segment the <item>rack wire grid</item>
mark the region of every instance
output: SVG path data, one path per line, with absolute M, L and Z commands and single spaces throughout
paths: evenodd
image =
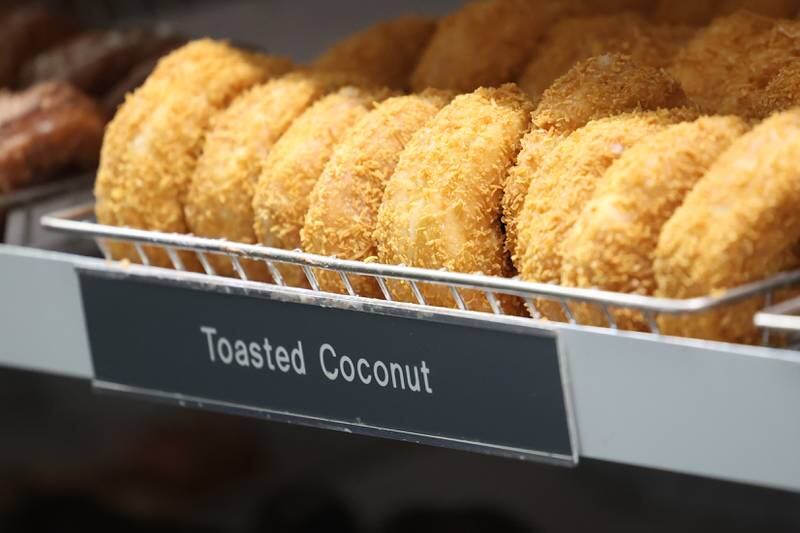
M 389 286 L 390 280 L 407 282 L 418 305 L 432 307 L 426 300 L 421 285 L 445 287 L 452 297 L 453 308 L 485 314 L 470 308 L 461 291 L 476 291 L 484 295 L 494 316 L 505 314 L 499 298 L 500 294 L 524 300 L 533 321 L 542 318 L 538 308 L 542 300 L 558 303 L 570 325 L 580 325 L 570 305 L 591 304 L 600 309 L 608 328 L 619 329 L 614 310 L 630 310 L 644 317 L 650 333 L 660 335 L 658 315 L 688 316 L 720 309 L 753 298 L 762 298 L 766 306 L 771 306 L 776 292 L 794 286 L 800 286 L 800 270 L 782 273 L 771 278 L 731 289 L 721 294 L 687 299 L 672 299 L 524 281 L 513 279 L 394 265 L 347 260 L 313 254 L 297 250 L 287 250 L 188 235 L 103 225 L 95 222 L 93 202 L 56 212 L 42 218 L 42 225 L 49 229 L 94 239 L 107 260 L 113 261 L 108 244 L 115 241 L 132 244 L 142 265 L 152 265 L 145 247 L 164 251 L 176 271 L 187 271 L 178 251 L 195 254 L 207 275 L 218 276 L 208 256 L 222 256 L 229 260 L 236 275 L 244 281 L 250 281 L 242 260 L 264 262 L 273 279 L 269 284 L 287 287 L 278 265 L 289 265 L 301 268 L 313 293 L 332 294 L 322 290 L 315 269 L 337 273 L 350 298 L 375 298 L 358 294 L 350 280 L 351 276 L 371 277 L 377 282 L 385 302 L 397 302 Z M 762 344 L 769 345 L 771 328 L 765 326 L 761 338 Z

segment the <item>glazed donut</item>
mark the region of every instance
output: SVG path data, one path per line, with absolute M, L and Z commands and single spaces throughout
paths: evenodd
M 760 93 L 783 67 L 793 62 L 800 53 L 800 21 L 774 19 L 743 11 L 729 16 L 717 18 L 693 39 L 677 55 L 671 71 L 680 82 L 687 96 L 705 112 L 721 114 L 733 114 L 749 117 L 759 117 L 763 112 L 759 104 Z
M 300 115 L 320 97 L 346 83 L 348 75 L 296 71 L 252 88 L 236 98 L 230 106 L 215 117 L 205 139 L 203 150 L 193 174 L 185 208 L 186 220 L 190 231 L 197 235 L 251 244 L 258 242 L 254 229 L 253 199 L 255 187 L 271 149 L 296 118 Z M 244 261 L 243 265 L 251 279 L 266 281 L 270 279 L 265 265 L 260 262 Z M 208 259 L 217 274 L 228 276 L 236 275 L 228 258 L 210 255 Z
M 468 92 L 482 86 L 489 87 L 516 80 L 533 51 L 541 35 L 557 16 L 566 9 L 566 5 L 560 2 L 537 0 L 473 0 L 440 21 L 439 25 L 411 77 L 412 89 L 419 91 L 432 87 L 463 92 Z
M 496 88 L 481 88 L 472 93 L 457 97 L 414 135 L 404 151 L 387 186 L 379 213 L 376 234 L 379 262 L 498 276 L 510 275 L 510 261 L 505 253 L 500 218 L 503 181 L 519 149 L 520 139 L 529 127 L 532 104 L 516 85 L 509 84 Z M 455 303 L 446 287 L 422 286 L 422 292 L 427 302 L 438 306 L 455 307 Z M 475 291 L 462 291 L 463 300 L 471 310 L 490 310 L 485 295 Z M 397 300 L 416 302 L 409 286 L 399 281 L 390 283 L 390 289 Z M 506 312 L 515 312 L 516 299 L 504 299 Z
M 765 278 L 782 271 L 800 267 L 800 172 L 796 166 L 800 154 L 800 109 L 774 115 L 734 142 L 719 158 L 688 195 L 663 228 L 654 253 L 654 268 L 658 297 L 688 298 L 722 293 L 728 289 Z M 751 317 L 763 304 L 761 297 L 713 312 L 685 317 L 662 316 L 658 321 L 665 334 L 735 342 L 754 342 L 758 336 Z
M 310 205 L 301 234 L 303 249 L 313 253 L 354 260 L 374 260 L 378 254 L 373 234 L 386 183 L 394 171 L 401 153 L 413 134 L 427 123 L 454 96 L 449 92 L 430 89 L 420 94 L 389 98 L 359 120 L 336 148 L 312 192 Z M 381 293 L 374 278 L 352 276 L 350 282 L 358 295 L 380 298 Z M 322 290 L 346 293 L 345 285 L 336 273 L 320 270 L 316 273 Z
M 79 29 L 73 21 L 61 16 L 53 14 L 43 7 L 38 5 L 14 7 L 0 18 L 0 84 L 0 88 L 18 88 L 20 70 L 23 64 L 37 54 L 75 35 Z
M 612 164 L 599 183 L 592 199 L 586 206 L 561 245 L 563 261 L 561 281 L 562 285 L 646 295 L 654 295 L 656 288 L 652 256 L 663 226 L 681 204 L 685 196 L 721 154 L 739 137 L 747 131 L 748 125 L 739 118 L 727 116 L 712 116 L 670 126 L 636 144 Z M 649 331 L 648 323 L 641 313 L 618 309 L 614 314 L 618 328 Z M 572 311 L 579 323 L 601 326 L 607 326 L 606 318 L 597 307 L 579 304 L 572 306 Z
M 562 258 L 561 243 L 594 192 L 595 188 L 610 165 L 635 144 L 671 124 L 692 118 L 692 112 L 685 110 L 662 110 L 651 112 L 633 112 L 593 121 L 571 134 L 549 153 L 532 179 L 518 222 L 517 267 L 523 280 L 545 283 L 557 283 L 561 282 Z M 538 311 L 546 318 L 561 320 L 563 316 L 559 305 L 551 301 L 538 301 Z
M 511 169 L 505 185 L 503 200 L 503 221 L 505 225 L 507 248 L 517 266 L 517 222 L 532 178 L 536 173 L 543 159 L 557 144 L 560 139 L 593 120 L 636 110 L 651 110 L 683 106 L 687 102 L 678 84 L 662 71 L 655 68 L 637 65 L 628 55 L 607 54 L 580 62 L 554 83 L 544 94 L 533 116 L 533 128 L 524 139 L 517 163 Z
M 520 79 L 520 85 L 534 102 L 538 102 L 543 92 L 577 63 L 592 57 L 610 53 L 629 55 L 632 62 L 639 65 L 660 68 L 669 66 L 680 46 L 692 36 L 694 30 L 677 27 L 657 27 L 645 20 L 642 16 L 632 13 L 590 17 L 568 18 L 561 20 L 548 31 L 533 57 L 528 63 Z
M 168 232 L 186 233 L 187 227 L 184 212 L 184 203 L 205 132 L 212 117 L 242 91 L 255 84 L 287 70 L 291 66 L 287 60 L 241 51 L 223 43 L 205 39 L 192 42 L 166 56 L 143 86 L 129 97 L 109 126 L 105 137 L 95 190 L 97 218 L 102 223 Z M 138 262 L 139 258 L 132 246 L 116 242 L 110 249 L 114 257 Z M 160 267 L 172 264 L 165 252 L 147 247 L 150 263 Z M 183 253 L 182 258 L 188 269 L 200 269 L 194 254 Z
M 73 167 L 89 170 L 96 165 L 105 122 L 102 112 L 90 98 L 68 84 L 57 82 L 50 82 L 35 86 L 23 92 L 0 94 L 0 193 L 5 193 L 18 188 L 48 179 L 58 172 Z
M 309 204 L 309 197 L 336 145 L 343 137 L 346 131 L 370 110 L 375 102 L 384 99 L 388 94 L 387 90 L 364 89 L 348 86 L 323 98 L 314 104 L 294 121 L 283 136 L 276 142 L 265 159 L 260 177 L 257 183 L 253 199 L 254 227 L 255 234 L 261 244 L 271 247 L 290 249 L 301 248 L 300 233 Z M 280 269 L 286 283 L 295 286 L 305 286 L 305 278 L 300 269 L 282 265 Z
M 406 16 L 379 23 L 357 32 L 329 48 L 313 62 L 314 68 L 325 71 L 354 73 L 371 83 L 380 86 L 384 85 L 396 89 L 406 89 L 409 85 L 409 78 L 436 27 L 436 22 L 430 18 L 415 16 Z

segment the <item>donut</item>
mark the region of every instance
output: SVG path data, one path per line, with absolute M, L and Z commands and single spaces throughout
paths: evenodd
M 800 110 L 795 109 L 773 115 L 734 142 L 717 160 L 691 191 L 663 228 L 654 253 L 654 267 L 657 297 L 686 298 L 719 294 L 738 286 L 766 278 L 782 271 L 800 267 L 800 171 L 796 165 L 800 152 Z M 755 342 L 758 333 L 753 324 L 753 315 L 763 304 L 763 298 L 756 298 L 712 312 L 687 316 L 661 316 L 658 323 L 665 334 L 734 342 Z
M 396 166 L 401 153 L 414 133 L 428 122 L 454 96 L 449 92 L 431 89 L 419 94 L 390 98 L 379 104 L 357 122 L 335 149 L 331 158 L 313 189 L 309 207 L 301 234 L 302 246 L 305 251 L 347 259 L 365 261 L 374 260 L 377 256 L 377 249 L 373 234 L 385 187 Z M 381 293 L 374 279 L 361 276 L 350 276 L 351 285 L 357 294 L 370 297 L 380 297 Z M 320 269 L 316 273 L 321 289 L 346 294 L 346 289 L 338 274 Z
M 784 111 L 800 105 L 800 63 L 794 62 L 783 67 L 758 96 L 758 115 L 763 116 L 768 116 L 773 113 L 779 111 Z
M 205 139 L 202 151 L 193 174 L 185 208 L 186 220 L 190 231 L 197 235 L 251 244 L 258 243 L 254 229 L 253 199 L 255 186 L 267 157 L 274 145 L 295 119 L 320 97 L 346 83 L 350 76 L 298 70 L 249 89 L 235 99 L 231 105 L 215 117 Z M 270 281 L 265 264 L 253 261 L 242 261 L 250 280 Z M 207 259 L 217 274 L 228 276 L 236 275 L 230 260 L 224 257 L 209 255 Z
M 319 100 L 295 120 L 285 133 L 274 145 L 265 159 L 255 190 L 253 204 L 255 234 L 261 244 L 266 246 L 287 249 L 298 249 L 301 245 L 300 233 L 309 204 L 309 197 L 335 147 L 351 127 L 372 108 L 374 103 L 388 97 L 388 91 L 381 89 L 363 89 L 352 86 L 347 86 Z M 280 264 L 281 274 L 288 285 L 305 286 L 305 278 L 300 269 Z
M 716 160 L 734 141 L 748 130 L 748 125 L 740 118 L 729 116 L 712 116 L 670 126 L 636 144 L 611 165 L 598 184 L 596 192 L 584 209 L 562 243 L 562 285 L 645 295 L 654 295 L 656 288 L 652 256 L 663 226 L 681 204 L 686 195 Z M 616 309 L 614 315 L 618 328 L 649 331 L 648 323 L 641 313 Z M 577 304 L 571 309 L 579 323 L 601 326 L 609 325 L 601 310 L 593 306 Z
M 518 222 L 517 265 L 521 279 L 543 283 L 557 283 L 561 282 L 562 258 L 561 243 L 577 219 L 584 206 L 590 199 L 598 183 L 609 166 L 629 149 L 639 142 L 669 125 L 687 119 L 693 113 L 686 110 L 660 110 L 651 112 L 636 111 L 590 122 L 584 127 L 575 131 L 562 141 L 549 153 L 532 179 Z M 559 304 L 542 300 L 537 303 L 538 310 L 546 318 L 561 320 L 563 316 Z
M 606 54 L 580 62 L 554 83 L 544 94 L 533 116 L 533 127 L 523 140 L 518 160 L 509 172 L 503 198 L 503 221 L 505 225 L 507 247 L 517 265 L 517 220 L 525 200 L 531 180 L 539 168 L 543 159 L 557 144 L 559 140 L 592 120 L 636 110 L 651 110 L 684 106 L 686 100 L 677 82 L 662 71 L 652 67 L 638 65 L 628 56 L 616 54 Z
M 453 90 L 462 93 L 472 91 L 482 86 L 495 86 L 517 79 L 544 31 L 567 6 L 561 3 L 544 0 L 474 0 L 441 20 L 411 77 L 412 88 L 418 91 L 431 87 Z
M 760 93 L 779 72 L 785 66 L 793 62 L 800 53 L 800 21 L 775 19 L 743 11 L 728 16 L 717 18 L 693 39 L 676 56 L 671 72 L 680 82 L 687 96 L 705 112 L 719 114 L 734 114 L 754 118 L 761 118 L 762 110 L 759 105 Z
M 510 260 L 505 252 L 500 220 L 503 181 L 520 148 L 520 139 L 529 127 L 532 104 L 515 84 L 507 84 L 497 88 L 481 88 L 471 93 L 459 96 L 441 110 L 431 122 L 416 133 L 406 147 L 388 183 L 379 213 L 375 237 L 378 244 L 378 260 L 384 263 L 498 276 L 510 275 Z M 452 307 L 456 305 L 449 291 L 443 287 L 421 286 L 423 296 L 430 305 Z M 464 301 L 470 310 L 489 311 L 490 307 L 485 296 L 477 291 L 461 291 Z M 390 282 L 392 297 L 402 301 L 416 301 L 407 282 Z M 506 312 L 515 312 L 516 298 L 502 300 Z
M 242 91 L 288 69 L 291 65 L 287 60 L 241 51 L 221 42 L 204 39 L 187 44 L 164 57 L 143 86 L 128 98 L 110 124 L 105 135 L 95 190 L 97 218 L 100 223 L 167 232 L 184 233 L 188 230 L 184 214 L 184 204 L 204 136 L 212 117 Z M 110 247 L 113 257 L 138 262 L 139 258 L 131 245 L 115 243 Z M 168 255 L 158 248 L 146 247 L 150 263 L 156 266 L 171 265 Z M 195 254 L 181 253 L 186 268 L 200 269 Z
M 418 16 L 405 16 L 373 25 L 350 36 L 330 47 L 314 61 L 313 67 L 320 70 L 336 72 L 347 72 L 359 75 L 372 84 L 380 86 L 384 85 L 396 89 L 406 89 L 409 85 L 409 78 L 436 27 L 436 21 L 430 18 Z
M 70 85 L 62 82 L 47 82 L 18 93 L 0 93 L 0 193 L 4 193 L 54 177 L 58 172 L 74 168 L 92 170 L 97 162 L 105 121 L 102 111 L 91 99 Z
M 577 63 L 592 57 L 610 53 L 615 53 L 630 56 L 633 63 L 662 69 L 670 65 L 680 46 L 693 35 L 693 30 L 682 28 L 656 27 L 640 15 L 628 12 L 614 15 L 567 18 L 556 23 L 547 33 L 523 72 L 519 84 L 528 94 L 534 102 L 538 102 L 543 92 Z

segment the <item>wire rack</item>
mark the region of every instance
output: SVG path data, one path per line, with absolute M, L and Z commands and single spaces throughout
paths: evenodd
M 465 290 L 484 294 L 493 315 L 505 315 L 500 299 L 504 295 L 524 300 L 533 321 L 542 317 L 538 310 L 543 301 L 556 302 L 570 324 L 579 325 L 571 306 L 578 304 L 590 304 L 602 310 L 606 328 L 619 329 L 614 310 L 630 310 L 644 317 L 650 333 L 661 334 L 658 319 L 660 315 L 690 315 L 707 312 L 760 296 L 768 307 L 773 302 L 773 293 L 792 286 L 800 286 L 800 271 L 786 272 L 765 280 L 735 288 L 718 295 L 685 299 L 671 299 L 531 282 L 497 277 L 339 259 L 295 250 L 286 250 L 187 235 L 104 225 L 94 221 L 94 204 L 86 204 L 51 214 L 42 218 L 42 225 L 49 229 L 72 234 L 95 240 L 107 260 L 113 260 L 109 248 L 110 242 L 125 242 L 133 245 L 140 262 L 146 266 L 152 264 L 146 248 L 163 250 L 176 271 L 188 270 L 179 252 L 195 254 L 206 275 L 217 276 L 209 256 L 226 257 L 238 277 L 250 282 L 243 260 L 263 262 L 272 276 L 272 285 L 287 286 L 280 267 L 288 265 L 301 268 L 312 292 L 323 293 L 316 271 L 329 271 L 338 275 L 349 297 L 366 298 L 354 289 L 351 276 L 371 277 L 378 283 L 384 302 L 396 301 L 388 284 L 395 281 L 407 282 L 416 304 L 429 307 L 420 285 L 445 287 L 452 297 L 451 307 L 464 311 L 472 311 L 463 295 Z M 765 328 L 762 342 L 768 345 L 770 328 Z

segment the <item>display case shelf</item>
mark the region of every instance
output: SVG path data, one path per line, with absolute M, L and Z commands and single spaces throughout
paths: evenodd
M 796 491 L 800 491 L 800 427 L 792 406 L 800 404 L 800 353 L 790 350 L 709 342 L 581 326 L 503 317 L 503 321 L 519 320 L 519 327 L 553 334 L 558 340 L 572 413 L 576 454 L 581 457 L 625 463 Z M 167 279 L 169 286 L 191 292 L 200 304 L 220 294 L 242 294 L 276 305 L 307 305 L 311 291 L 142 266 L 112 263 L 99 259 L 6 246 L 0 249 L 0 282 L 4 296 L 0 332 L 5 340 L 0 364 L 92 379 L 96 377 L 87 333 L 78 271 L 102 271 L 121 281 L 135 279 L 150 285 Z M 323 312 L 342 310 L 370 314 L 380 312 L 380 303 L 354 310 L 353 296 L 329 295 L 313 304 Z M 375 428 L 361 432 L 384 437 L 427 442 Z M 180 395 L 161 390 L 156 399 L 182 402 Z M 413 304 L 403 304 L 408 311 L 428 316 L 431 312 Z M 467 318 L 468 312 L 455 310 L 441 311 L 445 316 Z M 279 418 L 300 423 L 309 421 L 285 412 Z M 525 410 L 513 412 L 519 424 L 527 423 Z M 346 431 L 355 429 L 334 422 L 323 426 Z M 212 400 L 205 408 L 220 408 Z M 263 415 L 264 411 L 255 408 L 251 414 Z M 449 446 L 443 439 L 435 444 Z

